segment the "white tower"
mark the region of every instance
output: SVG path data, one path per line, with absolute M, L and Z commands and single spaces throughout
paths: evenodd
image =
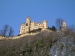
M 66 22 L 64 20 L 62 23 L 62 28 L 61 29 L 62 31 L 66 30 Z

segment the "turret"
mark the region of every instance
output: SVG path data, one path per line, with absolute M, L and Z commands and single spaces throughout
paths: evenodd
M 62 29 L 61 27 L 62 32 L 64 30 L 66 30 L 66 22 L 64 20 L 62 23 Z
M 28 26 L 28 33 L 30 30 L 30 25 L 31 22 L 30 19 L 29 15 L 26 19 L 26 26 Z
M 24 34 L 25 32 L 25 25 L 23 23 L 20 28 L 20 34 Z
M 30 19 L 29 15 L 26 19 L 26 25 L 29 26 L 30 24 Z
M 45 20 L 44 19 L 43 23 L 42 23 L 44 28 L 47 28 L 47 21 Z

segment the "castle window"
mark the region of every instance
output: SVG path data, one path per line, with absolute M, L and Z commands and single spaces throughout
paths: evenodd
M 26 26 L 28 26 L 28 23 L 26 23 Z

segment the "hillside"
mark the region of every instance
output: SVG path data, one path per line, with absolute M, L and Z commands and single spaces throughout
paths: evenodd
M 54 32 L 45 31 L 43 31 L 35 35 L 30 35 L 24 36 L 20 38 L 16 39 L 9 39 L 5 40 L 7 39 L 0 40 L 0 56 L 71 56 L 72 53 L 72 56 L 74 56 L 75 54 L 75 32 L 74 34 L 70 33 L 66 34 L 62 34 L 62 32 L 58 32 L 52 31 Z M 69 42 L 66 42 L 67 41 Z M 65 53 L 66 52 L 68 53 Z

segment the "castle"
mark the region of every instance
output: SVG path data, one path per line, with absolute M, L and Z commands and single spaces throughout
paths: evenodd
M 31 21 L 29 15 L 26 19 L 26 23 L 22 24 L 20 28 L 20 34 L 24 34 L 29 32 L 30 31 L 41 28 L 42 29 L 47 29 L 48 28 L 47 21 L 45 20 L 42 21 L 42 23 L 34 22 Z M 66 28 L 66 22 L 64 21 L 62 22 L 61 31 L 64 31 Z
M 26 19 L 26 23 L 22 24 L 20 28 L 20 34 L 24 34 L 30 31 L 41 28 L 41 29 L 45 29 L 48 28 L 47 23 L 47 21 L 45 20 L 42 21 L 42 23 L 34 22 L 31 21 L 29 15 Z

